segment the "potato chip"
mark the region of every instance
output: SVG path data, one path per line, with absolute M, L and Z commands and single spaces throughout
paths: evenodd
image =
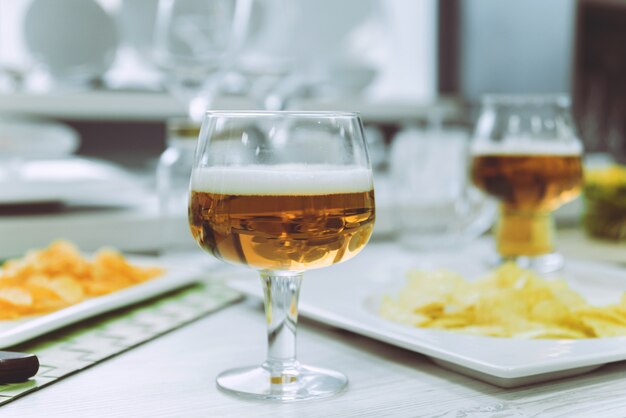
M 23 285 L 23 288 L 28 291 L 34 301 L 30 310 L 30 314 L 41 313 L 58 309 L 59 309 L 68 305 L 51 287 L 49 280 L 50 280 L 46 275 L 37 274 L 28 278 Z
M 68 275 L 62 275 L 58 276 L 38 276 L 32 277 L 29 281 L 29 285 L 42 287 L 54 293 L 59 299 L 68 304 L 72 304 L 81 301 L 84 297 L 84 292 L 82 287 L 77 280 Z
M 87 297 L 105 294 L 139 283 L 162 274 L 162 269 L 154 267 L 140 267 L 132 265 L 118 252 L 112 249 L 103 249 L 96 254 L 93 260 L 85 259 L 74 245 L 65 241 L 56 241 L 45 249 L 29 252 L 22 258 L 5 262 L 0 273 L 0 319 L 13 319 L 28 315 L 39 314 L 59 309 L 82 301 Z
M 0 301 L 22 308 L 31 306 L 33 302 L 31 296 L 28 292 L 23 289 L 17 288 L 10 288 L 6 288 L 0 289 Z
M 406 284 L 396 297 L 386 296 L 381 303 L 380 314 L 388 319 L 418 327 L 448 330 L 474 335 L 520 338 L 555 338 L 560 339 L 589 338 L 626 335 L 626 293 L 619 303 L 602 307 L 591 306 L 562 279 L 546 280 L 530 270 L 525 270 L 511 263 L 504 265 L 473 282 L 466 281 L 458 274 L 442 270 L 433 272 L 409 271 Z
M 430 320 L 430 317 L 426 315 L 403 309 L 397 304 L 390 300 L 386 300 L 381 307 L 381 315 L 390 318 L 394 318 L 395 321 L 409 325 L 415 326 L 419 326 Z M 389 296 L 385 296 L 385 300 L 389 298 Z

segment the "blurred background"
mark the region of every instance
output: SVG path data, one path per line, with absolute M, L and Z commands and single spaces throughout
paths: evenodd
M 445 234 L 439 245 L 471 240 L 490 227 L 494 209 L 466 190 L 467 148 L 483 94 L 566 94 L 572 96 L 574 119 L 586 151 L 601 161 L 626 161 L 626 3 L 618 0 L 481 0 L 314 0 L 0 0 L 0 258 L 21 254 L 27 248 L 45 245 L 54 238 L 69 238 L 88 251 L 105 244 L 129 251 L 168 253 L 195 247 L 186 227 L 184 197 L 199 117 L 205 109 L 237 109 L 352 110 L 361 112 L 376 173 L 378 215 L 376 233 L 379 237 L 393 236 L 399 228 L 391 211 L 404 208 L 427 219 L 434 213 L 443 214 L 440 228 L 425 232 L 419 246 Z M 580 215 L 580 203 L 563 216 L 575 223 Z M 399 184 L 410 192 L 407 196 L 393 192 Z

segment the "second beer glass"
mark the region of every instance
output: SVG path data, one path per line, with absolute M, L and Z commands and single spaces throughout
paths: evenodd
M 574 131 L 570 118 L 568 98 L 560 96 L 488 96 L 484 101 L 471 150 L 472 158 L 472 179 L 477 186 L 500 202 L 500 215 L 496 230 L 496 246 L 502 261 L 513 260 L 524 266 L 543 272 L 558 270 L 563 264 L 562 256 L 555 252 L 552 212 L 563 204 L 575 198 L 580 192 L 582 181 L 581 144 Z

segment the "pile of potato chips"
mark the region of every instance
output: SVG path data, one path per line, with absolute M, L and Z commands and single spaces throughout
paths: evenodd
M 450 330 L 474 335 L 521 338 L 588 338 L 618 336 L 626 335 L 626 295 L 622 295 L 621 302 L 601 307 L 591 306 L 577 293 L 570 289 L 564 280 L 546 280 L 535 273 L 507 263 L 484 277 L 473 282 L 466 281 L 458 274 L 443 270 L 431 272 L 409 271 L 406 284 L 396 297 L 385 296 L 380 307 L 380 314 L 388 319 L 418 327 Z
M 162 274 L 162 269 L 154 267 L 139 267 L 129 264 L 119 252 L 109 249 L 100 250 L 92 260 L 84 258 L 75 246 L 67 242 L 60 241 L 52 243 L 47 249 L 29 252 L 24 258 L 6 261 L 0 273 L 0 319 L 16 319 L 24 316 L 41 314 L 62 308 L 82 301 L 90 297 L 106 294 L 147 280 Z

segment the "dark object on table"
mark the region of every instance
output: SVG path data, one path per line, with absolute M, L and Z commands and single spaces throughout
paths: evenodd
M 619 162 L 626 163 L 626 83 L 624 76 L 626 69 L 626 2 L 613 0 L 579 0 L 577 14 L 573 89 L 574 115 L 587 152 L 596 152 L 609 153 Z
M 39 363 L 38 359 L 34 354 L 20 353 L 16 352 L 0 351 L 0 384 L 23 382 L 36 374 L 39 368 Z

